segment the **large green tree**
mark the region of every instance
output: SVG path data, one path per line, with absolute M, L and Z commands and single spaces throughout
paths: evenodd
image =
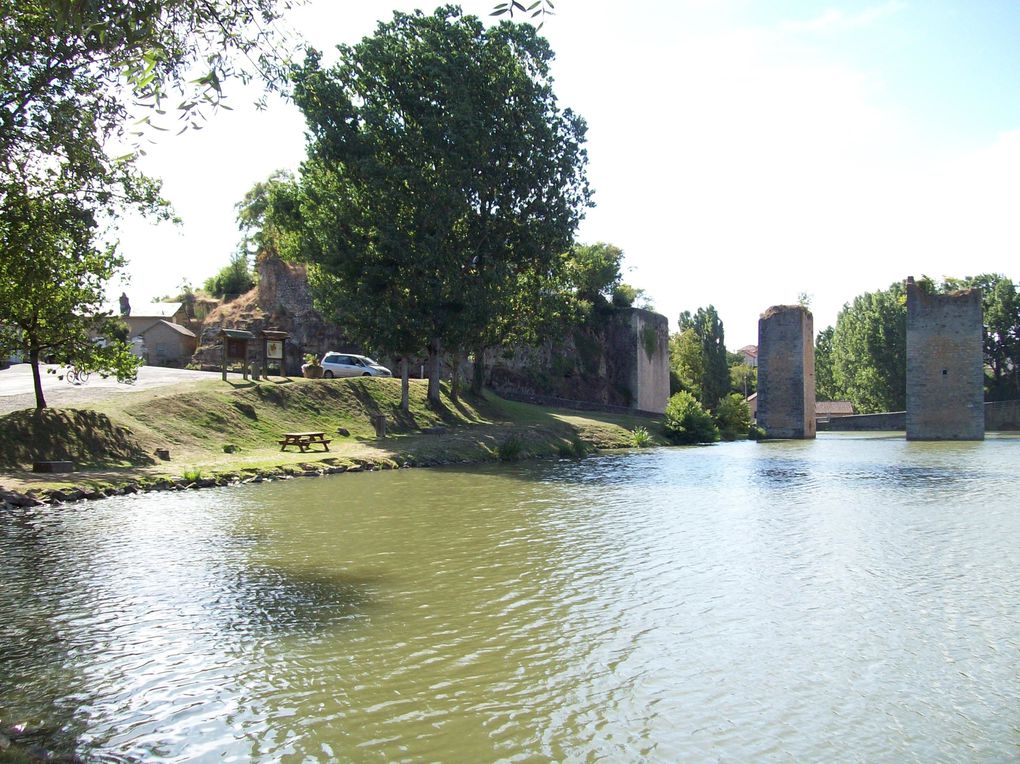
M 721 398 L 730 391 L 730 375 L 727 352 L 725 345 L 723 324 L 714 306 L 710 305 L 705 308 L 698 308 L 695 314 L 685 311 L 679 316 L 679 324 L 682 334 L 689 331 L 697 341 L 700 352 L 700 364 L 695 373 L 699 373 L 699 378 L 690 380 L 697 389 L 697 395 L 701 404 L 711 411 L 715 411 Z
M 842 398 L 841 389 L 836 385 L 833 367 L 833 340 L 834 328 L 830 326 L 818 333 L 815 343 L 815 365 L 816 399 L 824 401 L 838 400 Z
M 107 150 L 110 145 L 130 143 L 127 126 L 132 116 L 147 108 L 143 123 L 162 113 L 168 98 L 173 94 L 185 126 L 203 119 L 202 107 L 215 106 L 222 97 L 222 80 L 238 72 L 233 62 L 239 56 L 270 82 L 280 82 L 283 59 L 259 24 L 276 20 L 281 2 L 267 0 L 0 0 L 0 246 L 0 258 L 5 274 L 19 277 L 17 299 L 0 299 L 1 351 L 20 343 L 33 361 L 36 375 L 40 344 L 75 365 L 123 374 L 123 344 L 113 353 L 97 354 L 90 343 L 81 342 L 83 321 L 94 321 L 103 285 L 123 263 L 112 248 L 110 226 L 127 205 L 152 213 L 166 210 L 155 183 L 135 171 L 133 150 L 115 157 Z M 37 406 L 45 405 L 37 379 Z M 62 321 L 68 332 L 55 330 Z
M 454 7 L 441 8 L 431 15 L 399 13 L 356 46 L 339 46 L 338 64 L 326 70 L 314 51 L 295 75 L 295 99 L 307 118 L 310 143 L 302 174 L 302 252 L 316 270 L 319 300 L 336 308 L 338 317 L 368 344 L 402 353 L 426 347 L 432 360 L 428 397 L 438 402 L 440 357 L 443 347 L 480 349 L 503 340 L 528 313 L 520 307 L 546 279 L 553 280 L 591 196 L 585 175 L 584 121 L 557 104 L 548 70 L 553 53 L 532 26 L 504 23 L 489 28 Z M 385 336 L 376 333 L 395 323 Z
M 831 358 L 833 385 L 854 404 L 856 410 L 862 413 L 903 410 L 905 406 L 906 360 L 906 309 L 904 288 L 902 282 L 895 282 L 888 289 L 860 295 L 840 311 L 831 339 Z
M 18 254 L 0 257 L 0 349 L 23 348 L 31 365 L 37 409 L 43 409 L 46 404 L 41 382 L 40 361 L 50 356 L 59 361 L 72 363 L 81 370 L 115 374 L 121 381 L 133 379 L 139 362 L 130 352 L 123 338 L 117 339 L 119 321 L 104 313 L 102 307 L 105 283 L 123 263 L 111 247 L 97 246 L 94 240 L 97 227 L 92 210 L 77 204 L 73 198 L 49 198 L 31 194 L 13 195 L 9 189 L 5 200 L 7 213 L 0 221 L 0 252 Z

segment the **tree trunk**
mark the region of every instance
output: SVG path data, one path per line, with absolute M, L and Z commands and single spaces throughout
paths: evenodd
M 430 403 L 437 405 L 441 404 L 441 390 L 440 386 L 441 378 L 441 341 L 437 338 L 433 338 L 428 345 L 429 367 L 429 376 L 427 397 Z
M 400 361 L 401 385 L 401 398 L 400 409 L 405 413 L 409 414 L 409 383 L 408 360 L 406 356 L 401 356 Z
M 458 349 L 453 355 L 453 368 L 451 382 L 451 400 L 455 403 L 459 403 L 459 398 L 461 383 L 461 366 L 466 354 L 462 349 Z
M 39 364 L 40 348 L 34 345 L 29 347 L 29 358 L 32 371 L 37 410 L 41 410 L 45 408 L 46 404 L 42 388 Z
M 485 350 L 484 346 L 480 346 L 475 350 L 474 357 L 471 391 L 476 394 L 481 394 L 484 386 L 484 354 Z

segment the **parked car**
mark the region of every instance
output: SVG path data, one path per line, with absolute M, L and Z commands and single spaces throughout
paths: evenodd
M 380 365 L 371 358 L 359 355 L 328 352 L 322 357 L 323 378 L 367 376 L 377 376 L 388 377 L 392 376 L 391 371 L 387 368 Z

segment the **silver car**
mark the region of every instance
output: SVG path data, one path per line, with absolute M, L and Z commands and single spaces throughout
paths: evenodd
M 368 357 L 352 354 L 344 354 L 333 352 L 328 352 L 323 356 L 321 363 L 323 370 L 323 377 L 329 379 L 337 377 L 374 376 L 391 377 L 391 371 L 387 368 L 380 365 L 374 360 Z

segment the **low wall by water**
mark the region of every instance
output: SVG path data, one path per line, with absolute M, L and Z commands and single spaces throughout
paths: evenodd
M 818 422 L 818 431 L 904 431 L 906 426 L 906 412 L 885 412 L 883 413 L 834 417 L 828 422 Z M 985 431 L 1011 431 L 1020 430 L 1020 399 L 1011 401 L 985 402 Z
M 817 426 L 819 431 L 904 431 L 906 415 L 905 411 L 832 417 L 828 422 L 819 422 Z
M 662 417 L 662 413 L 615 405 L 568 399 L 551 396 L 518 392 L 501 389 L 497 392 L 499 396 L 508 400 L 550 407 L 555 407 L 581 411 L 589 411 L 624 414 L 658 419 Z
M 985 402 L 985 430 L 1020 430 L 1020 399 L 1010 401 Z

